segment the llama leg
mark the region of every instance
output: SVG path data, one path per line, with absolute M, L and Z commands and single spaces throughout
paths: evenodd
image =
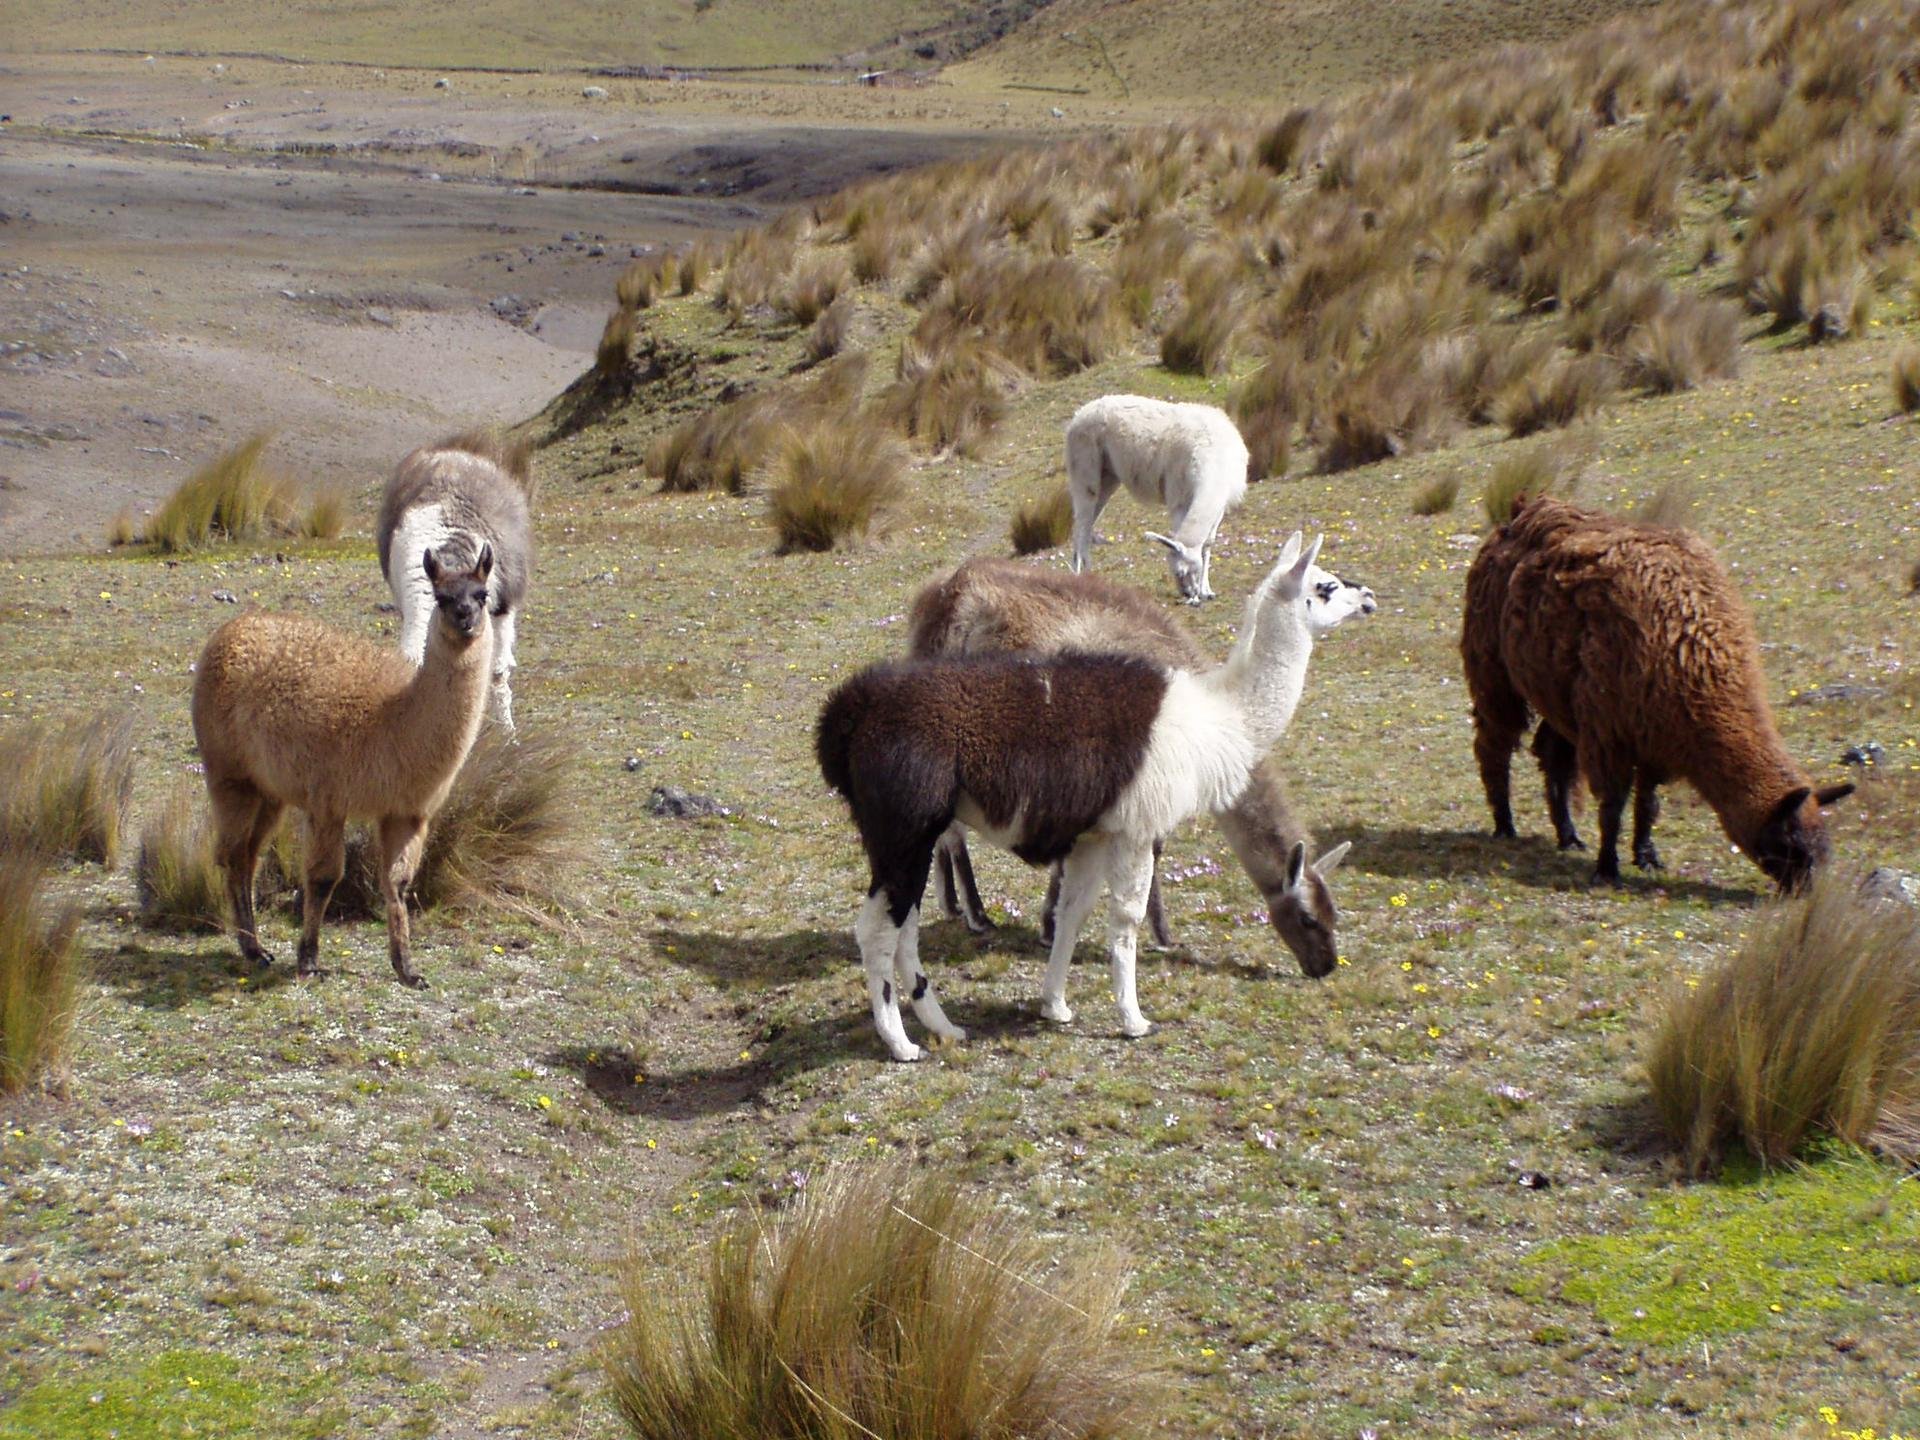
M 240 864 L 240 873 L 246 877 L 240 899 L 244 907 L 244 925 L 248 934 L 257 936 L 253 877 L 257 874 L 259 856 L 278 826 L 284 809 L 280 802 L 269 797 L 261 796 Z
M 1106 842 L 1098 836 L 1084 836 L 1059 867 L 1059 898 L 1054 910 L 1054 923 L 1050 957 L 1042 984 L 1041 1013 L 1048 1020 L 1067 1024 L 1074 1016 L 1066 1000 L 1066 986 L 1074 948 L 1083 925 L 1099 893 L 1104 876 Z
M 1138 926 L 1145 915 L 1153 876 L 1153 847 L 1116 840 L 1109 844 L 1106 872 L 1110 893 L 1110 958 L 1112 989 L 1120 1012 L 1122 1033 L 1134 1039 L 1149 1034 L 1151 1027 L 1140 1011 L 1136 990 L 1136 947 Z
M 1483 713 L 1483 707 L 1476 701 L 1474 748 L 1485 792 L 1493 818 L 1493 833 L 1496 838 L 1516 838 L 1510 798 L 1510 767 L 1511 755 L 1520 738 L 1520 727 L 1507 725 L 1499 719 L 1489 719 Z
M 1581 850 L 1586 848 L 1578 834 L 1571 817 L 1571 795 L 1578 773 L 1575 748 L 1571 742 L 1543 721 L 1538 727 L 1532 748 L 1540 764 L 1544 778 L 1547 805 L 1559 848 Z
M 941 839 L 935 850 L 934 884 L 943 913 L 949 918 L 960 918 L 961 911 L 955 885 L 953 858 L 953 833 L 950 829 Z
M 1623 815 L 1631 784 L 1630 778 L 1617 778 L 1607 774 L 1597 765 L 1588 766 L 1583 759 L 1582 768 L 1587 770 L 1597 803 L 1600 827 L 1599 850 L 1592 880 L 1596 884 L 1620 885 L 1621 881 L 1618 856 L 1618 845 Z
M 1172 948 L 1174 944 L 1166 919 L 1163 904 L 1159 873 L 1160 862 L 1163 851 L 1163 842 L 1157 839 L 1152 846 L 1152 868 L 1151 882 L 1146 902 L 1146 916 L 1156 944 L 1161 948 Z
M 516 733 L 512 712 L 511 674 L 515 667 L 514 648 L 516 632 L 516 615 L 511 609 L 494 616 L 494 656 L 490 696 L 493 719 L 510 737 Z
M 235 938 L 244 959 L 259 966 L 270 964 L 272 957 L 259 943 L 253 896 L 253 878 L 260 846 L 253 840 L 261 812 L 270 807 L 277 822 L 279 807 L 250 785 L 217 783 L 208 787 L 216 859 L 224 874 L 234 921 Z
M 302 901 L 302 931 L 297 954 L 297 974 L 310 977 L 318 972 L 319 934 L 326 907 L 344 870 L 344 820 L 336 817 L 323 817 L 309 813 L 307 827 L 307 858 Z
M 996 927 L 987 915 L 978 887 L 967 844 L 963 832 L 956 834 L 957 843 L 951 856 L 961 891 L 962 915 L 970 932 L 976 934 L 987 934 Z
M 908 996 L 921 1023 L 930 1033 L 948 1041 L 964 1041 L 967 1032 L 950 1022 L 943 1012 L 921 963 L 918 952 L 919 905 L 909 913 L 900 931 L 894 958 L 895 979 L 899 990 Z
M 1643 769 L 1637 773 L 1634 796 L 1633 833 L 1633 861 L 1637 867 L 1647 870 L 1659 870 L 1665 868 L 1652 841 L 1652 831 L 1661 809 L 1658 792 L 1659 778 Z
M 867 975 L 869 995 L 877 1032 L 893 1059 L 904 1062 L 918 1061 L 925 1052 L 907 1037 L 900 1015 L 893 984 L 894 960 L 902 928 L 891 921 L 887 892 L 876 883 L 856 920 L 855 933 Z
M 381 889 L 388 923 L 390 959 L 397 978 L 406 986 L 417 989 L 427 988 L 427 983 L 412 967 L 410 949 L 410 926 L 406 900 L 419 860 L 426 830 L 424 816 L 387 816 L 379 824 Z

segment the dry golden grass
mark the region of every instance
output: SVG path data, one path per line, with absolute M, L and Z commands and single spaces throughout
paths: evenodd
M 1856 876 L 1829 869 L 1816 877 L 1808 894 L 1781 902 L 1754 917 L 1747 941 L 1730 962 L 1695 985 L 1675 984 L 1646 1055 L 1647 1080 L 1660 1124 L 1692 1172 L 1708 1170 L 1734 1138 L 1767 1164 L 1786 1164 L 1815 1132 L 1829 1132 L 1853 1144 L 1881 1146 L 1909 1162 L 1920 1158 L 1920 912 L 1903 903 L 1863 899 Z
M 0 852 L 0 1093 L 16 1093 L 37 1080 L 59 1087 L 79 1002 L 79 911 L 70 908 L 58 917 L 49 916 L 42 892 L 47 870 L 38 855 Z
M 841 353 L 850 334 L 854 312 L 852 294 L 848 292 L 840 295 L 817 317 L 808 336 L 807 357 L 816 364 Z
M 1660 395 L 1693 389 L 1710 380 L 1738 375 L 1742 358 L 1739 314 L 1729 303 L 1688 295 L 1674 298 L 1627 338 L 1625 350 L 1626 371 L 1634 383 Z
M 749 477 L 767 463 L 783 430 L 827 413 L 850 410 L 857 401 L 867 362 L 862 354 L 845 354 L 816 366 L 803 386 L 778 386 L 753 392 L 699 414 L 656 439 L 644 457 L 647 471 L 661 480 L 662 492 L 685 492 L 715 489 L 738 493 L 746 488 Z
M 693 295 L 700 290 L 716 264 L 713 249 L 709 243 L 702 241 L 696 243 L 680 256 L 675 267 L 676 289 L 681 296 Z
M 338 496 L 322 495 L 304 517 L 301 512 L 299 489 L 292 480 L 268 464 L 264 453 L 271 437 L 263 433 L 220 455 L 187 477 L 152 517 L 138 538 L 166 553 L 191 551 L 211 543 L 307 534 L 344 518 Z
M 1232 342 L 1240 323 L 1243 296 L 1225 265 L 1201 268 L 1186 284 L 1186 301 L 1161 338 L 1160 355 L 1162 363 L 1170 372 L 1212 376 L 1225 372 L 1230 359 Z
M 628 310 L 649 308 L 667 287 L 669 273 L 677 269 L 678 262 L 671 255 L 654 255 L 634 259 L 623 271 L 616 281 L 615 291 L 617 308 Z
M 905 493 L 906 445 L 886 427 L 871 417 L 848 414 L 825 417 L 787 428 L 779 440 L 770 466 L 768 510 L 780 553 L 829 550 L 846 543 L 880 537 L 889 526 Z
M 113 865 L 117 859 L 133 793 L 132 721 L 103 715 L 58 724 L 36 723 L 14 729 L 0 740 L 0 854 L 23 852 Z
M 1002 419 L 1020 376 L 1016 368 L 984 342 L 965 335 L 949 335 L 933 350 L 918 344 L 910 337 L 901 344 L 896 381 L 879 398 L 879 413 L 888 423 L 925 448 L 975 455 Z
M 1483 494 L 1483 505 L 1489 525 L 1498 527 L 1511 519 L 1514 508 L 1521 499 L 1554 492 L 1569 496 L 1586 459 L 1587 445 L 1571 438 L 1539 443 L 1528 449 L 1517 449 L 1503 456 L 1493 468 Z
M 135 882 L 142 924 L 155 929 L 175 931 L 219 930 L 227 921 L 224 877 L 213 855 L 212 838 L 205 810 L 205 787 L 193 782 L 181 782 L 158 813 L 142 828 L 135 866 Z
M 1608 357 L 1600 355 L 1575 356 L 1557 355 L 1544 371 L 1522 375 L 1501 392 L 1494 405 L 1495 419 L 1516 439 L 1548 429 L 1563 428 L 1594 415 L 1620 390 L 1620 367 Z
M 632 307 L 622 306 L 609 315 L 596 349 L 594 369 L 597 376 L 607 380 L 620 375 L 626 370 L 632 356 L 638 323 L 636 311 Z
M 792 1211 L 777 1216 L 753 1211 L 716 1239 L 708 1255 L 703 1288 L 633 1261 L 621 1279 L 628 1315 L 607 1342 L 603 1354 L 615 1403 L 635 1440 L 851 1440 L 883 1435 L 890 1440 L 1125 1440 L 1155 1428 L 1159 1384 L 1138 1353 L 1124 1342 L 1119 1310 L 1127 1273 L 1112 1254 L 1093 1250 L 1060 1262 L 1054 1249 L 948 1178 L 895 1167 L 866 1170 L 848 1166 L 813 1174 Z
M 107 537 L 109 546 L 118 548 L 136 543 L 139 538 L 139 530 L 130 507 L 118 511 L 110 523 Z
M 1456 504 L 1461 482 L 1460 476 L 1455 473 L 1437 477 L 1417 488 L 1411 498 L 1411 508 L 1414 514 L 1422 516 L 1433 516 L 1451 511 Z
M 847 257 L 835 252 L 817 253 L 796 265 L 786 286 L 775 302 L 777 312 L 784 318 L 801 325 L 812 325 L 852 283 L 852 270 Z
M 1895 355 L 1891 370 L 1890 382 L 1895 403 L 1903 413 L 1912 413 L 1920 408 L 1920 346 L 1908 344 Z
M 1055 487 L 1042 497 L 1024 502 L 1015 511 L 1010 524 L 1010 541 L 1015 555 L 1026 555 L 1058 547 L 1066 543 L 1071 534 L 1072 518 L 1071 496 L 1063 484 Z

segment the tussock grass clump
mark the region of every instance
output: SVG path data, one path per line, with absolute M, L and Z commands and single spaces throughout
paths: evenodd
M 815 364 L 837 355 L 843 348 L 851 331 L 854 312 L 851 293 L 843 293 L 822 311 L 814 322 L 807 341 L 807 356 Z
M 1007 1216 L 942 1176 L 846 1167 L 813 1176 L 795 1210 L 775 1218 L 754 1212 L 712 1244 L 703 1287 L 690 1294 L 649 1266 L 629 1262 L 621 1278 L 629 1318 L 609 1338 L 603 1355 L 616 1405 L 635 1440 L 840 1440 L 884 1435 L 889 1440 L 1127 1440 L 1153 1428 L 1158 1385 L 1138 1354 L 1123 1343 L 1118 1310 L 1127 1275 L 1110 1252 L 1094 1251 L 1057 1263 L 1052 1246 L 1027 1235 Z
M 1330 473 L 1442 445 L 1454 425 L 1455 416 L 1445 389 L 1431 368 L 1418 355 L 1395 355 L 1337 388 L 1337 392 L 1327 403 L 1326 430 L 1320 453 L 1320 468 Z
M 1689 295 L 1676 297 L 1652 316 L 1628 339 L 1625 350 L 1626 372 L 1633 382 L 1656 394 L 1668 394 L 1696 388 L 1710 379 L 1736 376 L 1741 364 L 1740 318 L 1734 305 Z
M 1010 541 L 1015 555 L 1023 556 L 1059 547 L 1070 539 L 1072 522 L 1072 500 L 1067 488 L 1062 483 L 1042 497 L 1025 501 L 1016 509 L 1010 524 Z
M 1414 491 L 1411 500 L 1411 508 L 1414 514 L 1425 517 L 1435 516 L 1452 510 L 1456 503 L 1461 483 L 1460 476 L 1456 473 L 1438 477 L 1420 486 Z
M 676 289 L 681 296 L 689 296 L 698 292 L 714 269 L 716 257 L 709 242 L 701 241 L 696 243 L 680 256 L 675 267 Z
M 662 492 L 683 493 L 705 490 L 744 491 L 751 475 L 767 463 L 783 430 L 823 413 L 848 409 L 857 401 L 866 370 L 866 356 L 857 353 L 838 356 L 818 366 L 804 386 L 777 386 L 740 396 L 696 415 L 653 441 L 644 460 L 648 472 L 660 479 Z
M 616 281 L 615 292 L 618 309 L 637 310 L 650 307 L 666 286 L 668 273 L 677 267 L 674 258 L 666 255 L 635 258 L 623 271 Z
M 904 478 L 908 457 L 905 444 L 874 417 L 849 415 L 827 417 L 787 429 L 781 438 L 770 466 L 769 517 L 776 533 L 778 554 L 825 551 L 844 543 L 876 537 L 889 525 L 905 491 Z
M 315 493 L 305 511 L 297 518 L 296 532 L 302 539 L 328 540 L 337 539 L 343 533 L 347 512 L 347 499 L 339 489 L 329 488 Z
M 617 377 L 625 371 L 631 359 L 638 326 L 637 313 L 632 307 L 620 306 L 609 315 L 596 349 L 594 371 L 596 376 L 606 380 Z
M 1542 371 L 1525 374 L 1514 380 L 1495 401 L 1494 417 L 1515 439 L 1553 428 L 1563 428 L 1593 415 L 1617 394 L 1620 384 L 1620 368 L 1611 358 L 1602 355 L 1570 356 L 1561 353 Z
M 915 343 L 911 337 L 902 342 L 895 381 L 880 397 L 879 412 L 888 423 L 926 448 L 975 455 L 1006 414 L 1008 401 L 1019 381 L 1019 370 L 986 343 L 964 335 L 952 335 L 933 350 Z
M 110 522 L 107 534 L 108 544 L 115 548 L 127 546 L 136 543 L 139 538 L 139 530 L 134 518 L 131 508 L 122 508 Z
M 776 299 L 776 310 L 784 318 L 801 325 L 812 325 L 852 283 L 851 267 L 844 255 L 828 252 L 816 255 L 796 267 L 785 288 Z
M 1224 372 L 1229 362 L 1232 341 L 1240 323 L 1243 297 L 1223 267 L 1209 267 L 1188 282 L 1186 301 L 1161 338 L 1160 355 L 1162 364 L 1171 372 L 1211 376 Z
M 1496 527 L 1510 520 L 1516 506 L 1522 499 L 1555 492 L 1570 494 L 1586 459 L 1585 445 L 1562 441 L 1558 443 L 1541 443 L 1505 456 L 1494 466 L 1483 495 L 1483 503 L 1489 524 Z
M 1894 401 L 1903 413 L 1912 413 L 1920 408 L 1920 346 L 1906 345 L 1895 356 L 1890 377 Z
M 1063 377 L 1106 360 L 1125 335 L 1125 320 L 1112 279 L 1103 271 L 1075 259 L 1004 252 L 948 276 L 914 332 L 921 344 L 933 344 L 952 331 L 974 333 L 1031 375 Z
M 1907 905 L 1861 897 L 1856 878 L 1829 867 L 1817 875 L 1807 894 L 1780 902 L 1756 916 L 1741 951 L 1695 987 L 1675 986 L 1646 1056 L 1647 1081 L 1659 1123 L 1693 1173 L 1709 1170 L 1729 1140 L 1738 1138 L 1756 1158 L 1773 1165 L 1787 1163 L 1815 1132 L 1829 1132 L 1852 1144 L 1878 1146 L 1907 1162 L 1920 1159 L 1920 913 Z
M 31 724 L 0 736 L 0 853 L 27 852 L 50 858 L 68 858 L 111 865 L 117 861 L 132 795 L 133 770 L 131 718 L 100 716 L 58 724 Z
M 211 543 L 252 540 L 271 535 L 300 535 L 310 526 L 301 521 L 299 489 L 291 479 L 267 464 L 264 453 L 271 437 L 263 433 L 220 455 L 188 476 L 150 519 L 138 538 L 168 553 L 186 552 Z M 338 514 L 338 500 L 324 497 L 316 505 L 324 522 L 328 513 Z
M 1292 440 L 1302 415 L 1309 407 L 1311 377 L 1296 345 L 1280 341 L 1267 347 L 1263 364 L 1229 395 L 1227 406 L 1249 449 L 1249 482 L 1285 474 L 1290 463 Z
M 59 1083 L 79 1005 L 79 912 L 73 908 L 56 917 L 49 917 L 42 892 L 46 873 L 43 859 L 34 855 L 0 854 L 0 1093 L 17 1093 L 36 1079 Z
M 135 866 L 136 891 L 143 925 L 169 931 L 219 930 L 227 920 L 224 876 L 214 857 L 211 831 L 204 805 L 204 787 L 185 781 L 176 788 L 161 810 L 142 828 Z

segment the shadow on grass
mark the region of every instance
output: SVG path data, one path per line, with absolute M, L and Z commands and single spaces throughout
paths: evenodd
M 260 993 L 290 983 L 294 978 L 294 967 L 289 958 L 262 970 L 247 963 L 231 950 L 216 952 L 176 947 L 163 940 L 157 947 L 138 941 L 126 941 L 110 952 L 92 957 L 91 968 L 96 980 L 118 992 L 128 1002 L 146 1009 L 173 1010 L 225 993 L 239 992 Z
M 1398 878 L 1430 879 L 1464 875 L 1496 876 L 1536 888 L 1567 891 L 1588 890 L 1593 861 L 1590 851 L 1560 852 L 1548 836 L 1497 839 L 1484 830 L 1379 829 L 1336 822 L 1322 827 L 1324 833 L 1353 841 L 1352 863 L 1369 872 Z M 1623 868 L 1624 889 L 1633 894 L 1663 892 L 1671 896 L 1709 902 L 1749 904 L 1764 897 L 1760 888 L 1737 889 L 1711 882 L 1680 878 L 1667 871 L 1652 876 L 1628 866 Z
M 661 1120 L 687 1120 L 733 1109 L 786 1078 L 845 1061 L 891 1063 L 878 1037 L 862 993 L 849 993 L 847 1010 L 835 1017 L 779 1027 L 747 1053 L 749 1058 L 671 1069 L 643 1066 L 625 1045 L 565 1046 L 542 1057 L 543 1063 L 572 1071 L 607 1108 L 622 1114 Z M 1044 1023 L 1031 1007 L 989 1001 L 955 1006 L 949 1013 L 968 1032 L 970 1044 L 1041 1029 Z M 908 1019 L 909 1032 L 923 1041 L 913 1020 Z M 923 1063 L 939 1064 L 937 1056 Z

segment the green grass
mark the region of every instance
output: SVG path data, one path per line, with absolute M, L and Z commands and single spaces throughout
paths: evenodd
M 0 1440 L 189 1440 L 248 1440 L 256 1435 L 316 1436 L 339 1432 L 336 1407 L 311 1396 L 297 1397 L 262 1385 L 234 1358 L 205 1350 L 176 1349 L 130 1365 L 106 1362 L 37 1383 L 0 1412 Z M 310 1408 L 313 1413 L 303 1419 L 298 1411 Z

